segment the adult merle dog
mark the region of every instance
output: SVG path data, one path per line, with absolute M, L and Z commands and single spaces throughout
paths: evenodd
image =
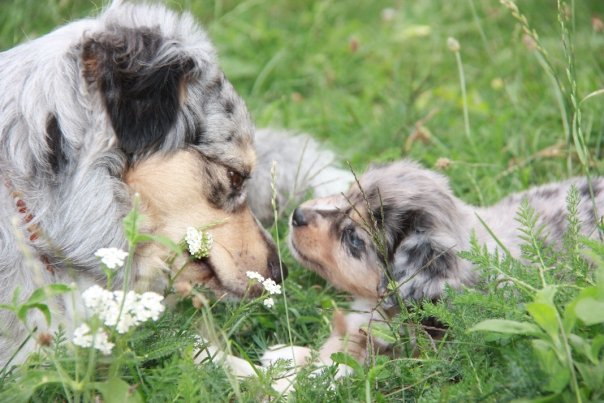
M 273 241 L 253 216 L 246 201 L 246 183 L 255 164 L 254 129 L 244 104 L 218 66 L 215 51 L 208 37 L 189 14 L 177 14 L 161 6 L 114 3 L 98 17 L 72 22 L 42 37 L 0 53 L 0 277 L 2 284 L 0 304 L 10 301 L 16 288 L 25 299 L 35 288 L 56 282 L 75 283 L 80 290 L 105 280 L 94 252 L 102 247 L 127 248 L 122 220 L 132 207 L 133 195 L 139 193 L 142 213 L 146 216 L 142 230 L 180 241 L 188 228 L 217 223 L 212 229 L 214 244 L 210 258 L 178 257 L 173 267 L 184 266 L 179 279 L 204 285 L 219 295 L 240 296 L 260 293 L 260 287 L 249 289 L 245 271 L 255 271 L 278 282 L 283 276 Z M 129 285 L 132 289 L 162 291 L 173 273 L 164 260 L 170 251 L 159 245 L 147 242 L 135 251 Z M 0 364 L 5 363 L 27 336 L 26 330 L 11 312 L 0 311 Z M 78 310 L 71 297 L 58 300 L 53 313 L 53 325 L 64 323 L 69 333 Z M 41 313 L 31 313 L 27 319 L 30 329 L 47 330 L 47 325 Z M 13 362 L 21 362 L 34 345 L 31 340 Z M 121 284 L 119 271 L 114 283 Z

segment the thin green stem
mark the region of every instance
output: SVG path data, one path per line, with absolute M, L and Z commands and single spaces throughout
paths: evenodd
M 464 70 L 460 51 L 454 52 L 458 69 L 460 85 L 461 89 L 462 97 L 463 108 L 464 120 L 465 133 L 468 140 L 472 143 L 472 138 L 469 117 L 469 112 L 467 96 L 466 89 L 466 83 Z
M 272 202 L 274 217 L 274 223 L 276 238 L 276 244 L 278 256 L 280 273 L 282 280 L 285 279 L 283 270 L 282 259 L 280 248 L 280 241 L 278 223 L 277 225 L 278 219 L 277 198 L 276 179 L 276 164 L 273 160 L 273 164 L 271 170 L 271 185 L 273 193 L 271 202 Z M 292 334 L 286 292 L 285 284 L 284 280 L 281 284 L 284 302 L 286 320 L 287 326 L 289 343 L 293 350 L 293 339 Z M 292 357 L 296 357 L 294 353 L 292 349 Z M 298 365 L 295 361 L 293 365 Z
M 486 52 L 490 57 L 491 53 L 487 38 L 481 23 L 475 7 L 474 0 L 468 0 L 473 18 L 479 32 L 481 39 L 482 42 Z
M 571 383 L 574 394 L 575 392 L 576 402 L 581 403 L 582 399 L 573 360 L 572 357 L 572 353 L 567 336 L 565 332 L 563 323 L 561 318 L 559 314 L 556 309 L 556 317 L 560 331 L 561 336 L 563 341 L 563 345 L 568 367 L 571 373 Z

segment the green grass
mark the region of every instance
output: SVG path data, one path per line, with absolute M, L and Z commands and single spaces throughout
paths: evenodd
M 439 158 L 448 158 L 454 163 L 445 171 L 456 194 L 469 203 L 489 204 L 508 194 L 534 185 L 586 173 L 601 174 L 604 130 L 604 98 L 595 97 L 582 103 L 582 134 L 590 157 L 589 163 L 581 164 L 572 139 L 562 123 L 572 114 L 568 68 L 555 0 L 525 0 L 516 2 L 541 41 L 552 70 L 544 68 L 543 55 L 527 46 L 520 23 L 498 0 L 359 1 L 210 1 L 170 0 L 172 8 L 192 11 L 206 27 L 218 49 L 223 70 L 246 101 L 257 126 L 273 126 L 308 132 L 322 140 L 360 172 L 371 163 L 412 157 L 431 168 Z M 465 332 L 476 323 L 488 318 L 527 319 L 523 306 L 529 299 L 526 295 L 491 286 L 485 281 L 481 290 L 453 293 L 443 302 L 400 318 L 401 323 L 432 313 L 451 324 L 450 336 L 434 351 L 427 347 L 418 360 L 407 358 L 379 362 L 382 369 L 368 382 L 368 369 L 341 382 L 332 391 L 326 387 L 329 375 L 301 379 L 297 395 L 299 401 L 419 401 L 495 401 L 546 395 L 547 374 L 538 366 L 529 340 Z M 212 309 L 219 326 L 228 322 L 232 340 L 254 361 L 268 345 L 288 342 L 288 326 L 295 344 L 318 347 L 328 334 L 331 315 L 335 306 L 346 306 L 348 298 L 296 264 L 283 246 L 283 255 L 291 274 L 286 283 L 290 324 L 285 322 L 285 307 L 281 299 L 271 312 L 259 306 L 241 313 L 236 304 L 221 304 Z M 237 394 L 222 370 L 211 366 L 195 367 L 180 346 L 192 329 L 182 329 L 187 336 L 175 336 L 156 324 L 167 342 L 157 348 L 157 356 L 129 366 L 123 373 L 123 380 L 136 385 L 148 401 L 199 401 L 240 399 L 254 401 L 268 391 L 269 379 L 244 381 Z M 58 25 L 98 10 L 98 3 L 69 0 L 5 0 L 0 13 L 0 48 L 5 49 L 26 39 L 42 35 Z M 568 1 L 575 11 L 567 23 L 574 48 L 574 70 L 571 75 L 580 99 L 604 86 L 604 33 L 592 29 L 592 17 L 604 17 L 604 3 L 598 0 Z M 456 55 L 447 48 L 447 37 L 455 37 L 459 42 L 468 101 L 463 103 Z M 162 319 L 166 328 L 200 316 L 185 306 Z M 63 399 L 61 387 L 44 387 L 34 400 Z M 464 105 L 468 109 L 471 141 L 464 126 Z M 145 351 L 144 339 L 132 343 L 135 351 Z M 411 141 L 414 132 L 422 132 L 427 141 Z M 390 21 L 382 17 L 385 8 L 395 9 Z M 520 278 L 527 278 L 512 264 L 508 269 Z M 286 224 L 280 221 L 279 234 L 286 233 Z M 556 95 L 561 91 L 563 103 L 562 112 Z M 604 333 L 600 324 L 590 336 Z M 553 76 L 561 83 L 561 89 L 554 84 Z M 171 349 L 169 341 L 180 347 Z

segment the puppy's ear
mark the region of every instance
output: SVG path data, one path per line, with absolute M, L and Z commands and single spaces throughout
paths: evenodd
M 449 223 L 441 222 L 442 217 L 428 213 L 426 209 L 416 209 L 397 213 L 397 225 L 385 229 L 388 234 L 388 256 L 383 259 L 387 267 L 383 277 L 380 292 L 385 296 L 384 304 L 387 308 L 396 305 L 401 301 L 428 299 L 433 300 L 439 298 L 443 291 L 446 283 L 457 284 L 462 263 L 457 254 L 461 247 L 456 236 L 452 233 Z
M 182 86 L 186 74 L 194 68 L 194 61 L 178 49 L 177 45 L 168 42 L 158 33 L 148 28 L 137 28 L 113 27 L 112 29 L 87 39 L 83 45 L 82 54 L 85 78 L 90 85 L 95 86 L 101 92 L 108 115 L 119 142 L 119 146 L 130 159 L 160 147 L 166 135 L 175 123 L 180 109 Z

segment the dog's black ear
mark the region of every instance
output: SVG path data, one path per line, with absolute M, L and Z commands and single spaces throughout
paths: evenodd
M 382 257 L 382 263 L 386 266 L 381 286 L 380 293 L 385 296 L 384 305 L 390 307 L 404 301 L 427 299 L 433 300 L 438 298 L 443 292 L 445 284 L 452 280 L 455 284 L 455 276 L 459 275 L 460 263 L 457 253 L 459 246 L 454 235 L 450 233 L 448 226 L 439 221 L 439 217 L 431 215 L 422 209 L 415 209 L 396 213 L 396 220 L 389 219 L 390 223 L 384 228 L 387 235 L 387 256 Z
M 135 28 L 115 27 L 107 32 L 88 38 L 83 45 L 82 52 L 84 75 L 89 84 L 94 85 L 100 90 L 112 125 L 118 139 L 120 148 L 131 158 L 156 149 L 161 146 L 166 135 L 175 123 L 179 112 L 185 76 L 194 68 L 194 61 L 177 48 L 175 44 L 167 42 L 160 34 L 149 28 Z

